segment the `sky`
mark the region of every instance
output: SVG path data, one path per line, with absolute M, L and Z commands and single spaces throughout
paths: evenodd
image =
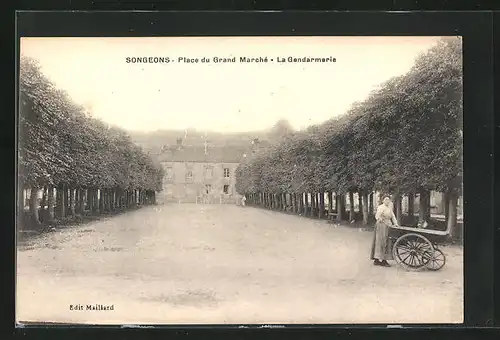
M 439 37 L 212 37 L 157 37 L 153 38 L 21 38 L 21 54 L 38 59 L 45 75 L 60 88 L 66 90 L 74 101 L 85 106 L 95 117 L 128 130 L 145 132 L 166 129 L 180 129 L 193 128 L 200 130 L 227 132 L 254 131 L 270 128 L 278 119 L 287 119 L 295 129 L 301 129 L 345 113 L 354 102 L 364 100 L 375 87 L 389 79 L 409 71 L 418 55 L 426 51 L 436 43 Z M 275 62 L 261 63 L 178 63 L 178 57 L 195 58 L 234 57 L 245 57 L 271 57 Z M 336 63 L 276 63 L 277 58 L 290 57 L 336 57 Z M 168 57 L 176 61 L 172 63 L 126 63 L 126 57 Z

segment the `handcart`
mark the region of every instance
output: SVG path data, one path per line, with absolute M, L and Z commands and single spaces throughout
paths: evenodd
M 389 236 L 392 246 L 392 254 L 393 258 L 399 266 L 409 271 L 418 271 L 424 269 L 435 271 L 439 270 L 444 267 L 446 260 L 446 256 L 438 247 L 439 244 L 443 244 L 445 240 L 449 237 L 450 233 L 449 229 L 442 231 L 416 227 L 400 226 L 391 226 L 389 230 Z

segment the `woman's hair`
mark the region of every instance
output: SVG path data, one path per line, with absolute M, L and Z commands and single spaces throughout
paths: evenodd
M 389 198 L 387 199 L 391 200 L 391 196 L 389 194 L 385 194 L 381 196 L 380 197 L 380 204 L 384 204 L 384 202 L 385 198 Z

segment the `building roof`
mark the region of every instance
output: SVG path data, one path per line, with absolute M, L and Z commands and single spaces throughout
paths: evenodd
M 248 149 L 243 147 L 207 147 L 207 154 L 205 154 L 205 147 L 189 146 L 183 146 L 181 147 L 171 147 L 156 155 L 159 162 L 194 162 L 217 163 L 240 163 L 243 159 L 245 154 L 252 152 Z

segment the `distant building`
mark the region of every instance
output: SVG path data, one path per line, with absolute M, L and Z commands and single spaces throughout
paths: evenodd
M 175 146 L 164 148 L 162 153 L 157 156 L 165 171 L 165 176 L 163 182 L 163 190 L 157 199 L 161 202 L 220 204 L 236 203 L 239 198 L 235 188 L 236 180 L 235 172 L 245 153 L 249 151 L 249 147 L 208 147 L 207 142 L 203 147 L 197 146 L 187 146 L 182 144 L 182 140 L 179 139 Z

